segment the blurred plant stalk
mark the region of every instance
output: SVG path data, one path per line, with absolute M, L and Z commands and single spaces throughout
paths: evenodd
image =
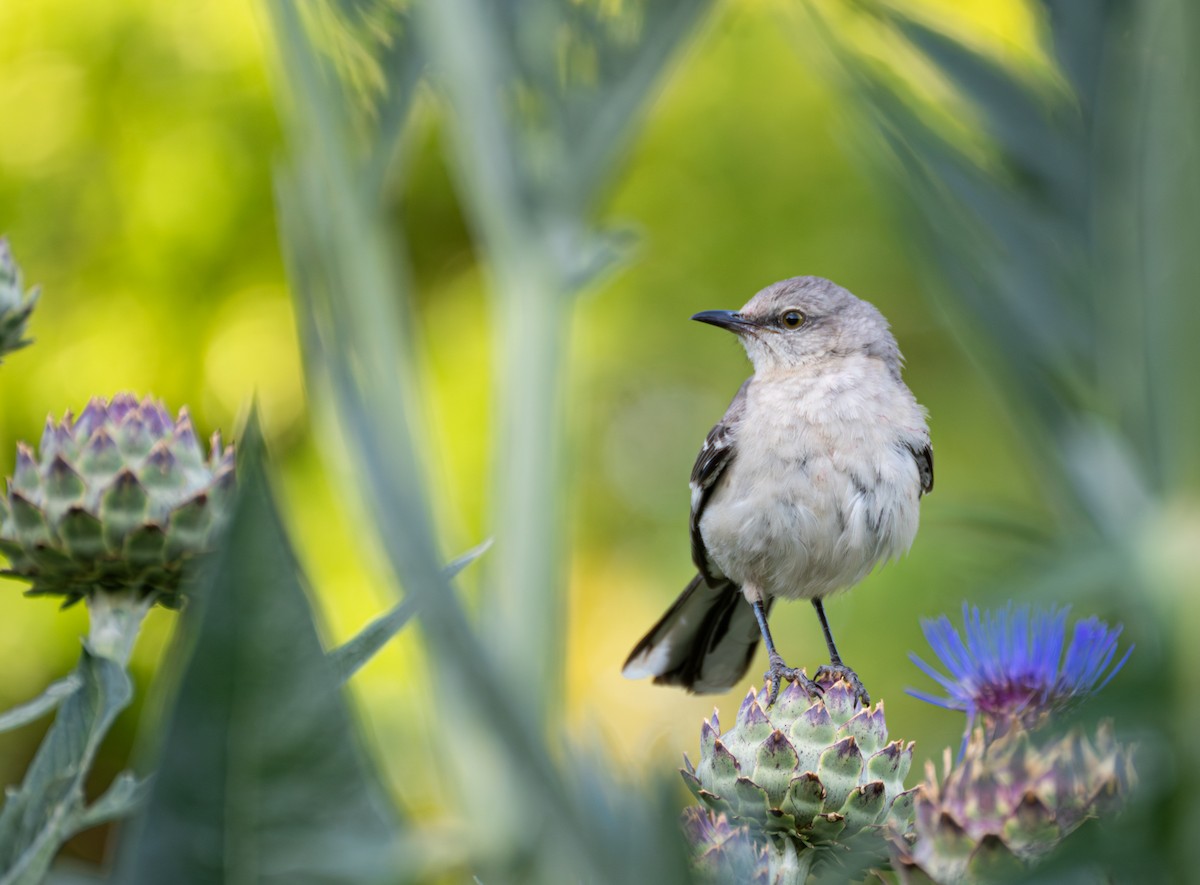
M 154 594 L 141 598 L 125 594 L 114 594 L 99 592 L 92 595 L 87 601 L 89 620 L 88 646 L 96 655 L 110 659 L 124 667 L 128 665 L 136 639 L 146 615 L 153 606 L 156 598 Z
M 605 9 L 600 5 L 538 0 L 498 4 L 476 0 L 441 0 L 417 6 L 438 81 L 449 99 L 455 156 L 462 194 L 486 258 L 496 303 L 494 450 L 491 507 L 498 545 L 489 565 L 484 617 L 502 666 L 540 716 L 559 704 L 564 670 L 565 602 L 562 447 L 565 348 L 574 297 L 622 256 L 617 239 L 591 222 L 609 175 L 674 50 L 708 6 L 707 0 L 678 0 Z

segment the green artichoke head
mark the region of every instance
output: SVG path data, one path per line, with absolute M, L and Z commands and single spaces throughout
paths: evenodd
M 828 677 L 822 682 L 823 696 L 811 700 L 796 683 L 791 683 L 768 711 L 765 692 L 750 691 L 740 707 L 735 725 L 722 735 L 717 715 L 702 723 L 700 761 L 694 768 L 685 755 L 684 781 L 703 805 L 715 812 L 725 814 L 733 825 L 745 825 L 772 838 L 787 837 L 800 851 L 845 845 L 861 836 L 882 838 L 881 827 L 889 821 L 907 821 L 911 814 L 912 793 L 904 791 L 903 782 L 911 764 L 913 743 L 889 742 L 882 701 L 873 707 L 863 707 L 845 681 Z
M 2 574 L 30 582 L 29 595 L 62 594 L 68 604 L 101 591 L 149 596 L 170 608 L 179 605 L 181 584 L 193 559 L 209 551 L 227 516 L 234 483 L 234 450 L 214 434 L 206 455 L 185 408 L 174 421 L 160 401 L 123 394 L 108 401 L 94 398 L 76 419 L 69 412 L 61 422 L 48 419 L 38 450 L 19 442 L 15 468 L 0 499 L 0 551 L 10 562 Z
M 21 272 L 14 260 L 7 240 L 0 236 L 0 362 L 8 354 L 28 344 L 24 336 L 26 324 L 38 298 L 38 292 L 36 288 L 26 293 L 23 288 Z

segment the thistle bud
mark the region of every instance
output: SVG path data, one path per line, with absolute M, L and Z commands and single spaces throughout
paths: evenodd
M 37 288 L 24 292 L 21 273 L 13 258 L 7 240 L 0 236 L 0 362 L 10 353 L 31 343 L 24 338 L 26 324 L 38 298 Z
M 932 764 L 927 766 L 926 779 L 915 791 L 912 830 L 893 829 L 893 865 L 904 881 L 924 882 L 930 879 L 942 885 L 983 881 L 1005 869 L 1017 878 L 1089 818 L 1104 817 L 1121 807 L 1134 782 L 1130 748 L 1117 744 L 1110 725 L 1102 725 L 1093 739 L 1077 729 L 1060 738 L 1041 742 L 1020 730 L 988 743 L 983 727 L 975 730 L 961 759 L 954 765 L 947 750 L 940 780 Z
M 15 468 L 0 499 L 0 551 L 10 562 L 2 574 L 30 582 L 29 595 L 62 595 L 68 604 L 98 592 L 126 593 L 176 608 L 182 581 L 192 560 L 208 551 L 227 517 L 234 481 L 234 451 L 215 438 L 206 454 L 184 409 L 174 421 L 160 401 L 123 394 L 108 401 L 94 398 L 76 419 L 69 412 L 60 423 L 48 419 L 38 450 L 19 442 Z
M 684 780 L 702 805 L 735 827 L 746 826 L 754 836 L 789 842 L 807 867 L 813 864 L 812 852 L 827 849 L 861 848 L 866 840 L 883 845 L 882 828 L 889 821 L 906 822 L 911 814 L 911 793 L 904 792 L 903 782 L 911 764 L 914 744 L 888 740 L 883 703 L 865 708 L 845 681 L 827 676 L 820 684 L 825 693 L 812 701 L 796 683 L 791 683 L 768 710 L 765 691 L 747 693 L 732 728 L 722 734 L 717 714 L 702 723 L 700 759 L 694 767 L 685 755 Z

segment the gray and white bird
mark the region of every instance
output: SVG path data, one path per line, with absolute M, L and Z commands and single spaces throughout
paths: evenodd
M 755 369 L 702 445 L 691 475 L 691 552 L 698 574 L 629 656 L 623 671 L 628 678 L 653 677 L 656 683 L 681 686 L 699 694 L 730 690 L 748 670 L 761 635 L 767 645 L 772 704 L 783 680 L 798 681 L 811 694 L 820 690 L 800 669 L 787 668 L 775 645 L 766 621 L 774 599 L 810 599 L 820 620 L 832 663 L 817 670 L 846 678 L 866 704 L 870 700 L 857 675 L 841 661 L 825 616 L 822 599 L 857 584 L 878 564 L 907 552 L 917 532 L 919 499 L 933 488 L 933 458 L 925 412 L 901 378 L 902 355 L 884 317 L 875 307 L 828 280 L 809 276 L 781 281 L 759 292 L 739 311 L 704 311 L 691 318 L 732 331 L 740 339 Z

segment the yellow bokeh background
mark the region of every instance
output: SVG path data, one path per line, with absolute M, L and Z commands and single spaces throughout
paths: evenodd
M 801 273 L 827 275 L 876 303 L 889 318 L 908 360 L 908 382 L 931 413 L 938 487 L 923 507 L 923 528 L 911 554 L 827 606 L 844 657 L 886 703 L 892 735 L 918 740 L 918 757 L 936 757 L 961 734 L 962 719 L 907 698 L 903 688 L 924 682 L 905 654 L 923 647 L 918 620 L 976 600 L 1017 543 L 977 528 L 986 504 L 1036 527 L 1045 516 L 1002 399 L 971 358 L 965 337 L 923 297 L 921 272 L 875 164 L 876 148 L 838 89 L 817 37 L 786 3 L 762 0 L 721 5 L 680 57 L 616 180 L 605 215 L 637 227 L 641 244 L 628 265 L 578 302 L 569 348 L 568 472 L 569 558 L 562 591 L 570 596 L 566 716 L 571 737 L 601 740 L 634 773 L 675 765 L 682 751 L 696 752 L 698 722 L 717 705 L 730 713 L 739 697 L 699 698 L 620 678 L 623 657 L 689 578 L 687 478 L 698 445 L 748 371 L 736 343 L 686 320 L 695 310 L 736 307 L 766 283 Z M 262 412 L 280 494 L 331 643 L 343 640 L 399 596 L 374 555 L 326 414 L 309 400 L 277 238 L 271 176 L 283 146 L 272 98 L 265 20 L 254 5 L 234 2 L 85 4 L 45 0 L 0 6 L 0 225 L 27 277 L 44 291 L 30 330 L 37 343 L 0 366 L 0 471 L 9 472 L 17 440 L 38 440 L 45 417 L 82 408 L 89 397 L 127 390 L 161 396 L 173 410 L 187 404 L 202 432 L 233 434 L 255 398 Z M 487 295 L 443 155 L 443 126 L 428 94 L 418 104 L 406 179 L 392 196 L 414 266 L 428 391 L 427 448 L 447 558 L 497 532 L 487 525 L 489 456 L 490 335 Z M 451 806 L 432 758 L 438 752 L 418 631 L 408 630 L 353 682 L 359 715 L 379 765 L 400 803 L 427 818 Z M 60 614 L 52 601 L 23 599 L 19 583 L 0 580 L 0 708 L 28 698 L 71 668 L 85 624 L 80 607 Z M 915 3 L 911 7 L 1037 75 L 1036 23 L 1022 3 Z M 814 668 L 826 652 L 808 606 L 779 606 L 774 629 L 788 661 Z M 135 657 L 140 698 L 153 697 L 154 671 L 175 616 L 156 611 Z M 17 781 L 45 724 L 0 736 L 0 779 Z M 129 759 L 143 706 L 124 715 L 97 765 L 100 784 Z M 71 849 L 93 857 L 102 849 L 84 838 Z

